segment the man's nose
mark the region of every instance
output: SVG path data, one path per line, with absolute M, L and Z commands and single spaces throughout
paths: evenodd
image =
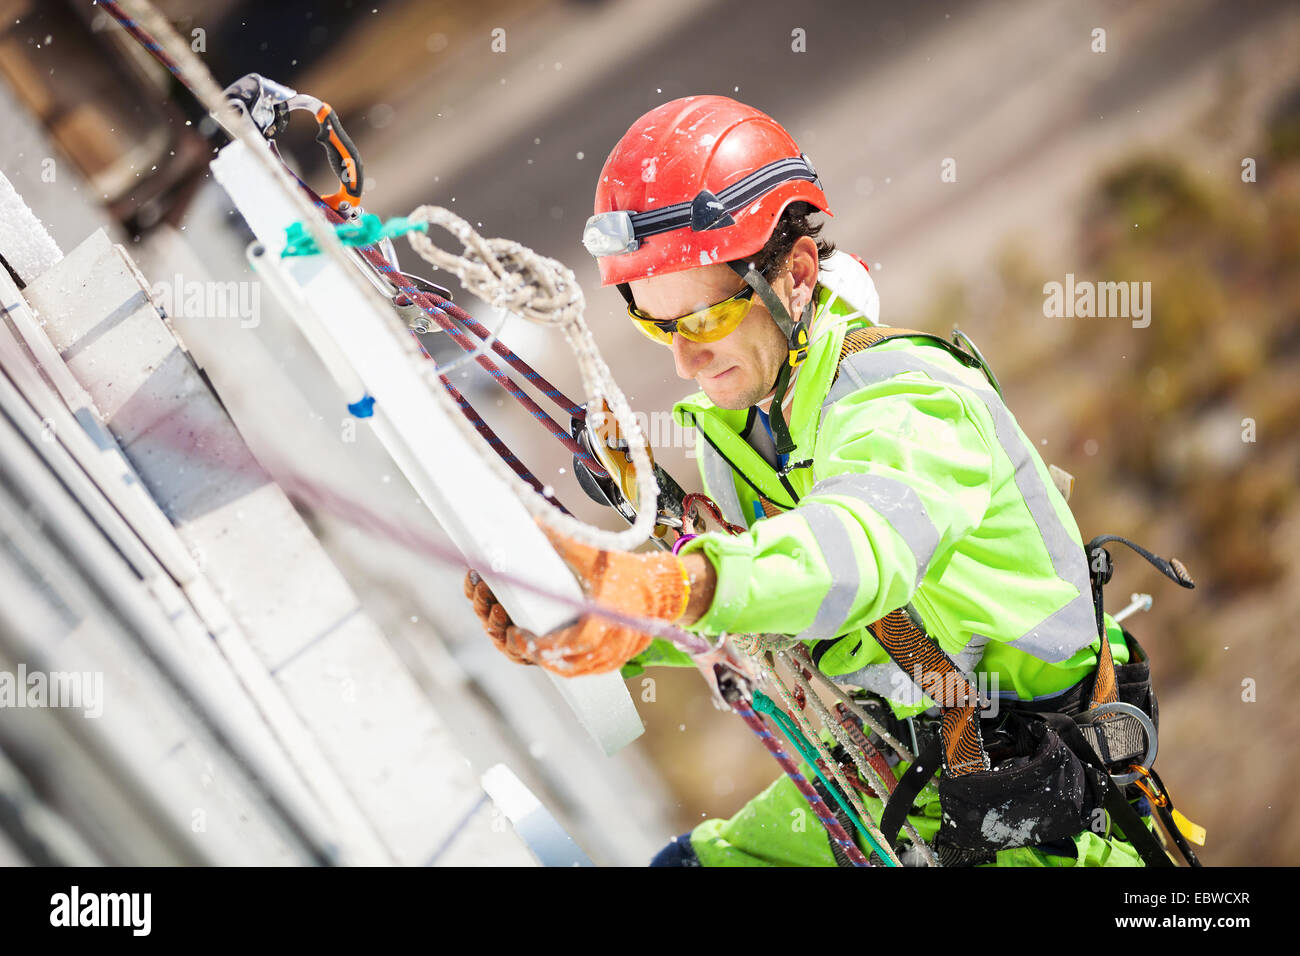
M 693 379 L 704 366 L 711 360 L 712 354 L 706 345 L 690 341 L 680 334 L 674 333 L 672 339 L 672 348 L 678 377 L 685 379 Z

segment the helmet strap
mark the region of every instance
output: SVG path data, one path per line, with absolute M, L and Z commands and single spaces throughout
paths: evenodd
M 792 454 L 796 447 L 784 417 L 783 406 L 785 394 L 788 388 L 793 367 L 787 362 L 782 364 L 775 383 L 773 397 L 769 412 L 768 419 L 772 432 L 778 456 Z
M 796 447 L 788 428 L 782 408 L 793 370 L 807 358 L 809 329 L 813 307 L 811 299 L 805 307 L 798 321 L 793 319 L 762 273 L 745 263 L 734 261 L 727 264 L 742 277 L 761 299 L 787 341 L 788 356 L 777 375 L 769 418 L 777 453 L 781 455 L 792 454 Z
M 752 288 L 762 301 L 787 340 L 794 342 L 795 325 L 786 308 L 763 275 L 746 262 L 733 261 L 726 263 Z

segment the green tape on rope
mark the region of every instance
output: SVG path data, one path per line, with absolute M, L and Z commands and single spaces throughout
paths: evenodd
M 407 217 L 393 217 L 385 224 L 377 215 L 366 213 L 357 221 L 335 225 L 336 235 L 345 246 L 362 247 L 372 245 L 387 238 L 393 238 L 414 231 L 427 232 L 428 223 L 413 221 Z M 287 244 L 280 256 L 287 257 L 311 255 L 320 253 L 318 245 L 302 222 L 295 222 L 286 228 Z
M 882 850 L 878 843 L 862 823 L 857 813 L 841 796 L 838 786 L 829 781 L 817 765 L 818 754 L 791 717 L 775 705 L 773 700 L 760 690 L 754 690 L 752 703 L 755 711 L 769 715 L 789 740 L 791 744 L 803 757 L 840 807 L 849 817 L 855 827 L 879 857 L 889 867 L 899 866 L 893 859 L 893 855 Z

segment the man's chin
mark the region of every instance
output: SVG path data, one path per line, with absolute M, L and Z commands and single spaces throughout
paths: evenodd
M 710 400 L 716 407 L 729 410 L 739 410 L 748 408 L 755 402 L 750 400 L 749 394 L 743 394 L 732 388 L 711 388 L 703 385 L 702 389 Z

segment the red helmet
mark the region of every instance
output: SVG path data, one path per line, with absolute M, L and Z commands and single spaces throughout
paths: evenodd
M 764 247 L 786 206 L 801 200 L 831 214 L 815 170 L 785 129 L 768 115 L 728 97 L 702 94 L 674 100 L 655 108 L 636 121 L 611 152 L 602 169 L 595 197 L 595 212 L 584 228 L 583 243 L 598 261 L 603 286 L 752 256 Z

